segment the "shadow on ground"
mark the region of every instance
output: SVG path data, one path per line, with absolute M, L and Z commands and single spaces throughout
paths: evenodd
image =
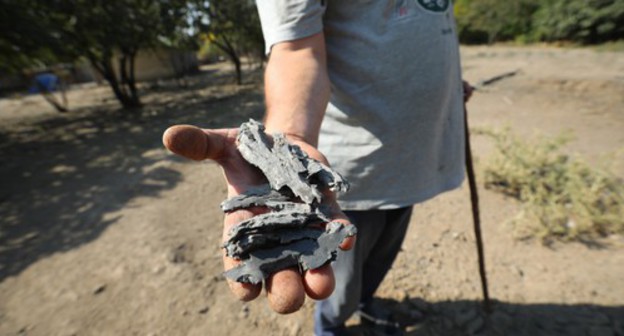
M 491 314 L 484 313 L 480 302 L 470 301 L 445 301 L 429 303 L 419 299 L 407 299 L 400 301 L 385 299 L 376 299 L 376 304 L 388 308 L 396 321 L 402 325 L 406 335 L 523 335 L 587 335 L 591 336 L 608 335 L 624 335 L 624 306 L 602 306 L 587 304 L 566 304 L 545 303 L 544 304 L 493 302 Z M 384 335 L 392 334 L 380 327 L 374 328 L 357 324 L 348 328 L 354 335 Z
M 158 197 L 162 192 L 173 188 L 183 178 L 179 172 L 162 163 L 168 160 L 178 160 L 164 151 L 161 142 L 162 132 L 171 124 L 188 123 L 213 128 L 237 125 L 251 117 L 258 118 L 262 115 L 262 96 L 258 87 L 258 74 L 251 78 L 252 83 L 239 87 L 227 84 L 232 77 L 210 73 L 201 73 L 184 81 L 184 86 L 172 81 L 153 87 L 146 86 L 143 91 L 144 108 L 136 111 L 120 111 L 116 104 L 104 101 L 98 105 L 61 115 L 51 115 L 10 130 L 0 131 L 0 263 L 0 282 L 9 276 L 16 275 L 34 262 L 53 253 L 67 251 L 95 239 L 110 225 L 120 220 L 115 211 L 127 206 L 132 199 L 139 197 Z

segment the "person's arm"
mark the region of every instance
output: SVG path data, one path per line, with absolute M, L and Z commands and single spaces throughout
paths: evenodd
M 330 85 L 327 73 L 326 62 L 325 44 L 323 32 L 297 40 L 275 44 L 272 48 L 265 74 L 265 93 L 267 109 L 265 120 L 267 131 L 285 133 L 289 138 L 299 140 L 316 147 L 318 143 L 318 137 L 321 124 L 330 95 Z
M 329 85 L 325 68 L 325 53 L 322 33 L 316 35 L 274 45 L 266 72 L 266 94 L 267 110 L 265 121 L 268 132 L 284 132 L 290 141 L 300 146 L 309 156 L 328 164 L 325 158 L 316 148 L 320 127 L 329 95 Z M 194 160 L 212 159 L 219 163 L 223 169 L 229 197 L 239 194 L 254 185 L 262 183 L 262 176 L 244 160 L 236 148 L 237 129 L 208 130 L 186 125 L 178 125 L 169 128 L 163 135 L 163 142 L 168 149 L 175 153 Z M 296 268 L 282 270 L 269 277 L 266 282 L 267 298 L 272 309 L 280 313 L 290 313 L 296 311 L 302 306 L 306 295 L 314 299 L 326 299 L 333 291 L 335 279 L 330 264 L 317 269 L 307 271 L 302 276 Z M 230 288 L 237 298 L 246 301 L 253 300 L 259 295 L 262 289 L 260 285 L 244 284 L 228 280 Z M 245 209 L 224 215 L 223 239 L 225 240 L 231 227 L 259 213 L 259 209 Z M 350 225 L 348 219 L 340 210 L 332 193 L 326 192 L 323 202 L 333 210 L 332 220 Z M 226 270 L 236 266 L 240 262 L 224 255 L 223 262 Z M 341 249 L 350 249 L 355 241 L 355 237 L 348 237 L 341 245 Z

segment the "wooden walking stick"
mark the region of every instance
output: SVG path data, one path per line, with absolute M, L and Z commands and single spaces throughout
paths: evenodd
M 481 231 L 478 196 L 471 151 L 469 130 L 468 123 L 468 112 L 464 103 L 464 118 L 465 140 L 465 151 L 466 171 L 468 179 L 474 227 L 478 257 L 478 263 L 483 295 L 483 307 L 486 312 L 490 312 L 491 308 L 489 296 L 487 279 L 485 265 L 483 242 Z

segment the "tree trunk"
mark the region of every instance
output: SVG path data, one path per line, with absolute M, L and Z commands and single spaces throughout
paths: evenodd
M 242 85 L 242 67 L 240 58 L 237 52 L 233 46 L 229 42 L 225 37 L 221 37 L 223 38 L 223 43 L 218 41 L 215 39 L 211 39 L 211 42 L 215 44 L 218 48 L 225 52 L 233 63 L 234 63 L 236 71 L 236 81 L 237 85 Z
M 142 106 L 136 85 L 135 76 L 135 62 L 137 51 L 132 51 L 129 55 L 128 62 L 129 60 L 128 88 L 129 86 L 131 96 L 133 100 L 138 106 Z
M 124 108 L 129 109 L 133 109 L 142 106 L 134 84 L 134 66 L 131 64 L 131 82 L 133 83 L 132 87 L 129 87 L 130 95 L 123 82 L 120 83 L 114 71 L 112 64 L 112 56 L 106 57 L 105 55 L 104 59 L 99 59 L 89 54 L 89 60 L 92 65 L 104 78 L 109 84 L 115 96 Z M 120 61 L 120 76 L 127 76 L 127 72 L 125 70 L 125 65 L 121 64 L 127 61 Z
M 232 58 L 233 63 L 234 61 L 236 72 L 236 81 L 237 85 L 242 85 L 242 69 L 241 62 L 239 57 L 234 57 L 236 58 Z
M 122 50 L 122 55 L 119 61 L 119 65 L 121 81 L 119 86 L 124 90 L 122 90 L 125 97 L 125 104 L 122 105 L 126 108 L 134 108 L 141 107 L 142 105 L 139 98 L 134 79 L 134 55 L 136 54 L 131 51 L 127 52 Z

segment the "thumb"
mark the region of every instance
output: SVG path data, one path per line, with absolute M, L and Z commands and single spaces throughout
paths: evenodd
M 195 126 L 187 125 L 176 125 L 168 128 L 164 133 L 162 141 L 165 147 L 172 152 L 186 158 L 198 161 L 206 159 L 219 160 L 226 154 L 226 150 L 229 145 L 233 145 L 235 142 L 236 133 L 234 129 L 219 129 L 213 130 L 201 129 Z

